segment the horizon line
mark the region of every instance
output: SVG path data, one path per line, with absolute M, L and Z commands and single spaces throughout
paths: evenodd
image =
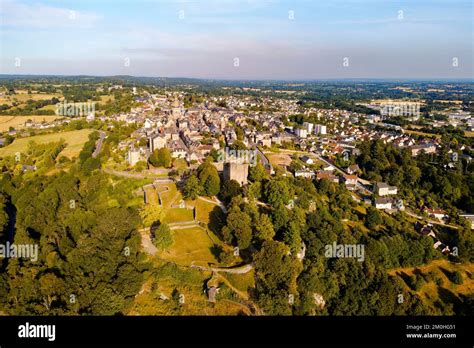
M 180 80 L 178 79 L 209 81 L 220 81 L 224 82 L 228 81 L 237 82 L 306 82 L 329 81 L 388 81 L 399 82 L 408 81 L 428 81 L 432 82 L 445 81 L 463 81 L 474 82 L 474 77 L 396 77 L 398 78 L 390 77 L 385 78 L 377 77 L 352 77 L 342 78 L 338 77 L 320 78 L 309 78 L 303 79 L 299 78 L 289 79 L 270 79 L 256 78 L 252 79 L 246 78 L 239 79 L 233 78 L 222 78 L 200 77 L 183 77 L 175 76 L 171 77 L 165 76 L 150 76 L 128 75 L 98 75 L 76 74 L 6 74 L 0 73 L 0 77 L 62 77 L 79 78 L 83 77 L 102 78 L 134 78 L 157 79 L 170 79 Z

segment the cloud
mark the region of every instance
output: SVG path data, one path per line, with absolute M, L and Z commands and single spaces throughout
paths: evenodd
M 38 3 L 36 4 L 27 4 L 12 0 L 2 0 L 0 11 L 1 22 L 2 27 L 8 26 L 26 28 L 52 29 L 63 28 L 90 28 L 103 17 L 95 13 L 83 11 L 78 11 L 72 8 L 66 8 L 54 7 Z

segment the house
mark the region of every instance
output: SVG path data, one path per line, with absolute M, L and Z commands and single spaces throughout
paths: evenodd
M 158 149 L 160 149 L 166 147 L 167 140 L 166 139 L 164 136 L 159 135 L 157 136 L 153 136 L 149 138 L 149 144 L 150 152 L 152 152 Z
M 459 216 L 464 218 L 468 220 L 470 223 L 471 229 L 474 229 L 474 214 L 459 214 Z
M 415 227 L 416 230 L 421 234 L 425 236 L 429 236 L 433 238 L 436 238 L 436 235 L 432 229 L 432 224 L 424 225 L 418 222 L 416 222 Z
M 429 144 L 425 144 L 415 145 L 411 147 L 412 157 L 416 157 L 417 156 L 422 152 L 426 153 L 427 154 L 436 153 L 436 147 L 434 144 L 428 143 Z
M 303 170 L 299 170 L 295 171 L 295 177 L 302 177 L 311 179 L 314 178 L 315 174 L 314 172 L 308 169 L 301 169 Z
M 441 242 L 442 241 L 437 240 L 433 245 L 434 249 L 439 249 L 442 253 L 447 254 L 449 254 L 450 250 L 449 246 L 446 245 Z
M 328 172 L 329 171 L 331 172 L 335 170 L 335 167 L 329 164 L 324 164 L 321 168 L 321 170 Z
M 187 150 L 183 142 L 181 141 L 174 141 L 169 144 L 170 146 L 170 150 L 172 158 L 186 158 L 187 154 Z
M 150 129 L 152 126 L 153 125 L 151 120 L 147 119 L 146 119 L 144 123 L 144 128 L 146 129 Z
M 350 165 L 347 169 L 347 173 L 350 174 L 356 174 L 360 172 L 360 169 L 358 165 L 356 164 L 352 165 Z
M 350 190 L 355 190 L 357 183 L 358 178 L 357 177 L 356 175 L 344 174 L 342 180 L 345 183 L 346 187 Z
M 335 175 L 330 172 L 320 171 L 317 174 L 317 180 L 320 180 L 325 179 L 330 181 L 331 182 L 335 183 L 339 183 L 339 178 Z
M 95 120 L 95 116 L 93 112 L 90 112 L 86 117 L 86 121 L 89 122 L 91 122 Z
M 201 153 L 202 156 L 207 156 L 214 147 L 213 145 L 207 144 L 202 144 L 197 147 L 197 151 Z
M 309 157 L 305 155 L 300 158 L 304 163 L 309 165 L 314 164 L 313 158 L 312 160 L 310 157 Z
M 376 209 L 385 210 L 391 210 L 392 208 L 392 200 L 388 198 L 377 198 L 375 201 L 375 205 Z
M 405 210 L 404 203 L 402 199 L 397 199 L 396 201 L 395 199 L 394 205 L 395 203 L 395 208 L 402 211 Z
M 429 217 L 434 218 L 435 218 L 442 221 L 443 220 L 448 217 L 442 209 L 437 208 L 433 209 L 425 207 L 423 210 Z
M 389 186 L 388 184 L 381 182 L 377 182 L 375 185 L 374 190 L 377 195 L 382 196 L 393 195 L 397 194 L 397 187 L 395 186 Z

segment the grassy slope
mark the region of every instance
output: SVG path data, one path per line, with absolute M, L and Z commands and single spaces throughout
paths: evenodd
M 35 136 L 17 139 L 11 144 L 3 148 L 0 148 L 0 156 L 13 156 L 17 152 L 23 153 L 27 151 L 29 142 L 33 141 L 39 144 L 43 144 L 52 142 L 56 142 L 63 138 L 66 141 L 67 145 L 65 149 L 61 152 L 60 156 L 73 157 L 78 155 L 82 149 L 84 144 L 88 139 L 88 137 L 92 130 L 86 129 L 72 131 L 55 133 Z

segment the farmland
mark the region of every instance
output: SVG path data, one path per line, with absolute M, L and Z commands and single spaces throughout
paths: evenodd
M 61 117 L 54 115 L 35 115 L 33 116 L 0 116 L 0 132 L 8 131 L 12 127 L 18 129 L 24 128 L 24 125 L 27 120 L 30 120 L 36 123 L 44 122 L 48 123 L 53 121 Z
M 38 144 L 43 144 L 60 141 L 60 139 L 64 139 L 67 145 L 60 155 L 71 158 L 77 156 L 80 152 L 84 144 L 88 139 L 88 137 L 92 130 L 86 129 L 72 131 L 55 133 L 54 133 L 16 139 L 12 144 L 0 149 L 0 157 L 11 156 L 15 155 L 17 152 L 22 153 L 26 152 L 28 148 L 28 144 L 33 141 Z

